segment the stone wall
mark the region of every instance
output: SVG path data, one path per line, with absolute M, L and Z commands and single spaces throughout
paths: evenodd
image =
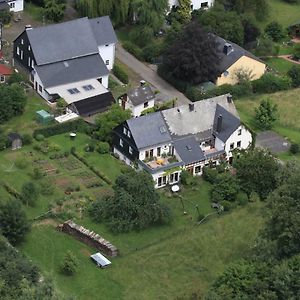
M 95 248 L 105 254 L 109 256 L 114 257 L 118 255 L 119 253 L 118 249 L 109 242 L 96 233 L 76 224 L 73 221 L 69 220 L 58 226 L 58 229 L 72 236 L 91 247 Z

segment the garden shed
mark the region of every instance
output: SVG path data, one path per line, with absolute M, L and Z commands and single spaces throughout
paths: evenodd
M 22 146 L 22 140 L 21 136 L 17 133 L 9 133 L 8 135 L 8 139 L 10 143 L 12 151 L 13 150 L 20 149 Z
M 53 115 L 49 114 L 48 112 L 44 110 L 39 110 L 41 111 L 37 111 L 36 114 L 37 121 L 42 124 L 49 124 L 53 119 Z
M 98 266 L 102 268 L 104 268 L 110 265 L 111 263 L 107 258 L 100 253 L 98 253 L 100 252 L 96 253 L 90 256 L 91 258 L 97 265 Z

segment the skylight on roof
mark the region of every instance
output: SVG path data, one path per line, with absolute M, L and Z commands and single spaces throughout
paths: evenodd
M 160 126 L 159 129 L 161 133 L 166 133 L 166 129 L 165 126 Z
M 85 91 L 89 91 L 95 89 L 92 85 L 88 84 L 90 85 L 87 85 L 83 86 L 83 88 Z
M 74 94 L 80 93 L 80 91 L 76 88 L 71 88 L 73 89 L 68 89 L 68 92 L 73 95 Z

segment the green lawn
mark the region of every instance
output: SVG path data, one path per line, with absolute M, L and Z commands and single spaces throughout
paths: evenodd
M 100 294 L 102 299 L 172 299 L 176 296 L 189 296 L 193 293 L 203 296 L 211 284 L 224 269 L 227 264 L 245 255 L 246 251 L 253 245 L 255 237 L 262 225 L 261 204 L 257 203 L 243 208 L 239 208 L 227 215 L 213 219 L 206 223 L 199 226 L 192 222 L 189 215 L 179 217 L 181 225 L 166 226 L 172 229 L 161 227 L 139 232 L 114 236 L 100 231 L 103 235 L 119 248 L 122 253 L 119 257 L 112 259 L 112 266 L 104 270 L 97 269 L 90 261 L 88 256 L 94 251 L 83 244 L 47 225 L 40 225 L 34 226 L 24 245 L 19 249 L 38 265 L 44 272 L 52 277 L 59 289 L 68 295 L 74 295 L 78 299 L 99 299 Z M 69 278 L 60 274 L 59 266 L 67 250 L 73 250 L 80 262 L 80 271 L 73 277 Z M 165 235 L 168 230 L 173 233 L 169 235 Z M 176 199 L 168 199 L 169 203 Z
M 46 103 L 46 101 L 39 97 L 35 95 L 34 96 L 28 95 L 27 103 L 25 109 L 24 113 L 20 116 L 15 117 L 11 119 L 2 126 L 1 126 L 4 130 L 8 132 L 13 131 L 20 133 L 31 133 L 37 128 L 41 126 L 41 125 L 36 122 L 35 116 L 35 112 L 43 109 L 48 111 L 50 113 L 51 109 Z
M 235 104 L 239 112 L 242 121 L 252 128 L 254 131 L 258 131 L 254 121 L 255 109 L 259 104 L 262 99 L 270 99 L 272 103 L 277 104 L 279 113 L 279 121 L 277 121 L 273 129 L 275 131 L 282 136 L 288 138 L 291 142 L 300 144 L 300 124 L 299 120 L 300 112 L 300 88 L 296 89 L 292 89 L 287 91 L 278 92 L 273 94 L 269 94 L 252 96 L 248 98 L 244 98 L 240 100 L 235 101 Z M 280 154 L 280 158 L 284 159 L 288 159 L 295 158 L 300 159 L 300 156 L 294 156 L 288 153 L 283 153 L 285 154 Z
M 270 13 L 269 16 L 265 18 L 261 23 L 260 21 L 261 28 L 264 29 L 267 24 L 273 21 L 277 21 L 278 22 L 285 28 L 294 23 L 300 20 L 299 8 L 299 4 L 290 4 L 282 0 L 269 0 L 270 9 Z
M 295 64 L 284 59 L 279 57 L 277 58 L 269 58 L 265 60 L 265 61 L 269 67 L 270 65 L 270 67 L 278 72 L 283 75 L 287 74 L 287 73 L 291 68 L 291 67 L 295 65 Z

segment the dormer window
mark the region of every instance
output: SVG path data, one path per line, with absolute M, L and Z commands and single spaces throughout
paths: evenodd
M 92 85 L 88 84 L 90 85 L 84 85 L 83 88 L 85 91 L 89 91 L 95 89 Z
M 74 94 L 80 93 L 80 91 L 76 88 L 71 88 L 73 89 L 68 89 L 68 92 L 73 95 Z

